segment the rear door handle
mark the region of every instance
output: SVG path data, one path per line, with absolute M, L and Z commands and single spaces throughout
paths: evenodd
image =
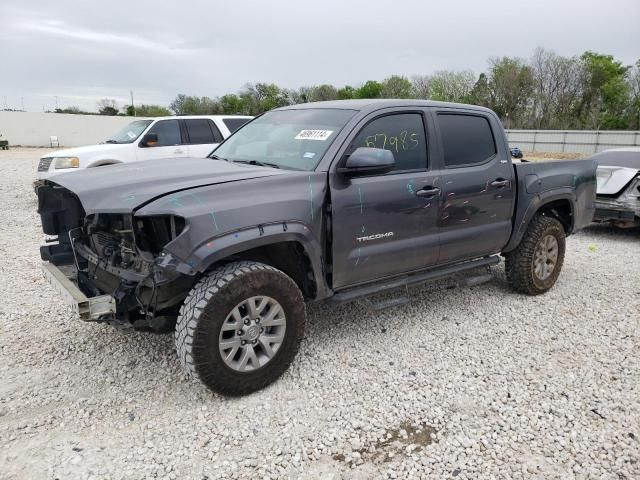
M 427 198 L 431 198 L 439 194 L 440 193 L 440 189 L 439 188 L 431 187 L 426 187 L 416 192 L 416 196 Z
M 501 188 L 506 186 L 509 185 L 510 181 L 511 180 L 501 179 L 503 178 L 499 178 L 490 183 L 491 186 L 497 188 Z

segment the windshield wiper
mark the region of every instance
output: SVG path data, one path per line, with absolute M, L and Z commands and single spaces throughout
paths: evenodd
M 279 169 L 280 169 L 280 166 L 276 164 L 267 162 L 264 162 L 256 160 L 233 160 L 233 163 L 240 163 L 254 165 L 268 167 Z
M 209 158 L 217 160 L 223 160 L 229 162 L 229 160 L 227 159 L 214 154 L 213 154 L 209 156 Z
M 105 143 L 110 144 L 117 144 L 119 143 L 115 140 L 109 139 L 110 140 L 106 140 Z

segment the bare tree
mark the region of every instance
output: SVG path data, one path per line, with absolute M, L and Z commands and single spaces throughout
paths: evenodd
M 100 100 L 97 104 L 98 112 L 102 115 L 117 115 L 118 111 L 118 108 L 116 100 L 105 98 Z
M 577 57 L 563 57 L 542 48 L 537 48 L 531 60 L 531 65 L 535 82 L 532 98 L 531 118 L 530 123 L 533 128 L 559 128 L 573 125 L 572 116 L 582 92 L 581 86 L 582 70 L 581 63 Z

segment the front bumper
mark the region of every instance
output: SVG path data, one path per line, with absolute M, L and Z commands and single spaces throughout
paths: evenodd
M 63 270 L 49 262 L 43 262 L 42 269 L 45 278 L 52 287 L 61 295 L 63 299 L 73 310 L 82 321 L 95 321 L 114 316 L 116 312 L 116 301 L 111 295 L 101 295 L 93 297 L 87 297 L 77 286 L 73 281 L 75 269 L 68 267 Z

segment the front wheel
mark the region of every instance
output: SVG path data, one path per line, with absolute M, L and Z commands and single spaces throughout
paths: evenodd
M 518 247 L 505 255 L 505 268 L 508 281 L 516 291 L 530 295 L 538 295 L 544 293 L 553 287 L 561 271 L 565 252 L 565 234 L 563 226 L 557 219 L 540 215 L 536 215 L 531 221 Z
M 260 389 L 276 380 L 288 367 L 297 353 L 304 331 L 306 313 L 302 294 L 293 280 L 281 271 L 262 263 L 243 261 L 228 264 L 213 271 L 196 284 L 186 299 L 178 317 L 175 335 L 176 349 L 183 368 L 193 377 L 198 379 L 211 389 L 221 394 L 233 396 L 246 394 Z

